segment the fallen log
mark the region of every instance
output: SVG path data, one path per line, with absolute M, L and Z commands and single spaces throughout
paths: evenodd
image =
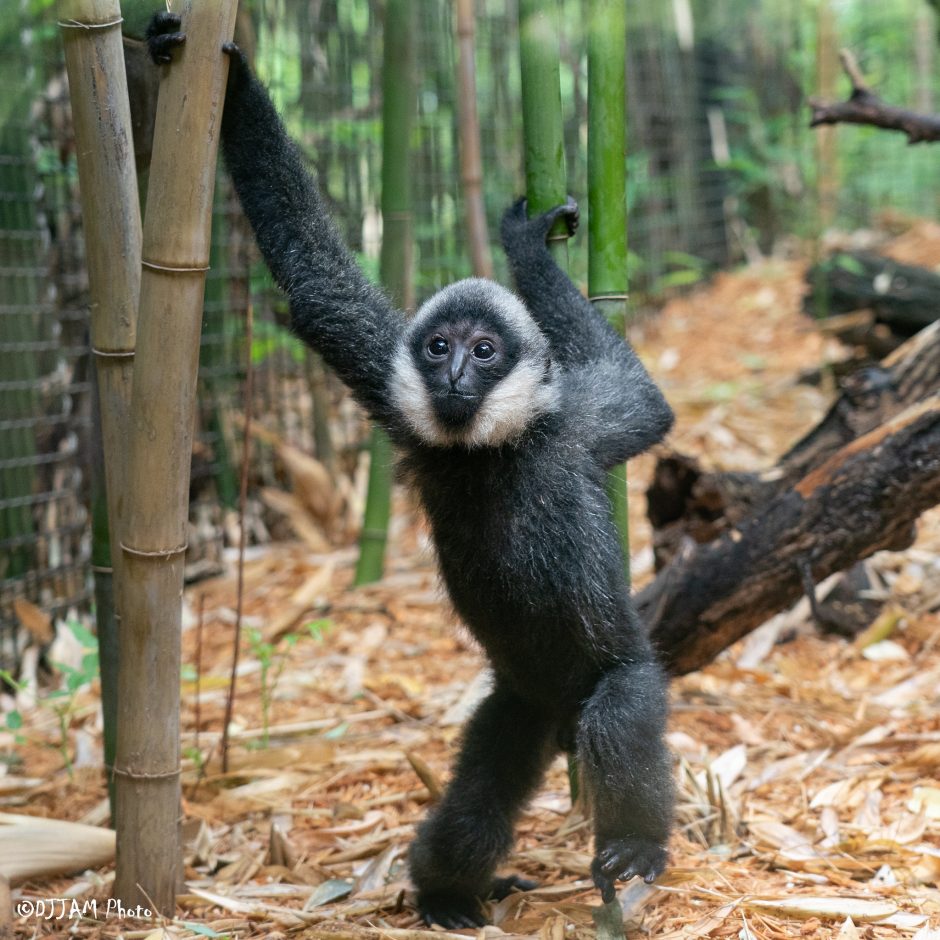
M 867 366 L 843 380 L 841 393 L 822 420 L 787 451 L 773 468 L 761 474 L 705 472 L 693 458 L 675 452 L 659 458 L 647 495 L 649 516 L 654 532 L 654 552 L 660 569 L 674 556 L 683 539 L 689 537 L 699 543 L 709 542 L 757 511 L 847 444 L 880 426 L 905 409 L 932 396 L 940 389 L 940 322 L 936 322 L 904 343 L 877 365 Z
M 686 674 L 710 662 L 717 654 L 782 609 L 789 607 L 803 594 L 807 580 L 819 582 L 882 549 L 897 550 L 909 544 L 912 525 L 922 512 L 940 502 L 940 396 L 933 395 L 837 451 L 753 515 L 709 544 L 695 546 L 690 542 L 637 598 L 637 606 L 666 665 L 673 674 Z
M 903 264 L 891 258 L 870 252 L 841 250 L 808 270 L 806 280 L 809 290 L 803 306 L 811 316 L 819 316 L 821 311 L 827 316 L 845 314 L 861 310 L 872 310 L 875 322 L 887 325 L 895 335 L 908 336 L 936 321 L 940 315 L 940 276 L 925 268 Z

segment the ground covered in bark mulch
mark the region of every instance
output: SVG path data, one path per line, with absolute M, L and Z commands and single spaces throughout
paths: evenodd
M 234 574 L 188 590 L 183 696 L 186 880 L 177 919 L 160 926 L 168 936 L 286 936 L 415 938 L 428 935 L 411 906 L 404 857 L 415 826 L 445 783 L 462 722 L 485 687 L 480 655 L 441 598 L 424 527 L 403 496 L 398 499 L 386 580 L 367 589 L 351 589 L 354 549 L 314 553 L 301 542 L 252 549 L 245 566 L 245 640 L 237 689 L 231 768 L 221 773 L 217 747 L 228 685 L 236 594 Z M 909 551 L 872 560 L 888 603 L 870 628 L 853 640 L 817 635 L 805 602 L 745 639 L 704 670 L 673 683 L 670 741 L 677 758 L 680 806 L 670 868 L 656 885 L 625 884 L 619 898 L 628 932 L 662 938 L 709 937 L 770 938 L 808 936 L 940 939 L 940 511 L 923 517 L 917 542 Z M 804 266 L 797 262 L 770 262 L 717 278 L 635 329 L 636 346 L 675 407 L 679 420 L 670 444 L 716 468 L 764 468 L 823 413 L 833 389 L 795 381 L 846 351 L 818 334 L 800 311 Z M 559 759 L 521 822 L 510 868 L 538 881 L 542 887 L 496 904 L 486 936 L 536 936 L 551 940 L 595 936 L 598 898 L 589 881 L 590 825 L 570 805 L 565 763 Z M 0 737 L 0 752 L 17 755 L 0 774 L 0 810 L 78 820 L 106 819 L 94 684 L 76 697 L 66 744 L 77 765 L 71 776 L 64 770 L 56 714 L 46 704 L 24 709 L 24 728 Z M 20 918 L 14 922 L 15 935 L 158 936 L 147 922 Z M 105 899 L 113 872 L 107 869 L 14 888 L 13 900 L 70 896 Z M 635 575 L 640 584 L 652 574 L 642 494 L 653 463 L 647 456 L 630 465 Z M 922 264 L 940 262 L 940 235 L 928 225 L 903 234 L 897 251 Z

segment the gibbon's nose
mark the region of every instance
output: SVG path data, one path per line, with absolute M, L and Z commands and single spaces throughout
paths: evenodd
M 456 348 L 450 361 L 448 367 L 448 376 L 452 389 L 456 389 L 459 381 L 464 372 L 467 358 L 467 353 L 462 345 Z

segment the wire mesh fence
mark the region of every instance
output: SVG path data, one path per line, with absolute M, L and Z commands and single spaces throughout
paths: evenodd
M 815 194 L 822 171 L 838 179 L 832 225 L 872 225 L 884 209 L 935 213 L 940 189 L 931 151 L 906 148 L 902 139 L 859 129 L 840 135 L 832 166 L 819 169 L 804 102 L 816 83 L 820 3 L 674 0 L 632 11 L 628 27 L 628 198 L 631 286 L 638 298 L 653 300 L 753 251 L 770 251 L 784 238 L 818 235 Z M 16 660 L 14 599 L 24 596 L 56 616 L 88 604 L 89 362 L 87 351 L 87 290 L 67 92 L 51 1 L 0 11 L 0 441 L 0 668 Z M 330 474 L 352 480 L 360 474 L 367 427 L 337 382 L 289 333 L 287 305 L 262 266 L 224 173 L 219 174 L 213 222 L 212 268 L 208 274 L 200 366 L 200 407 L 192 479 L 192 575 L 216 569 L 237 496 L 245 363 L 250 358 L 256 370 L 253 410 L 261 430 L 249 474 L 254 493 L 287 482 L 276 442 L 291 444 L 320 459 Z M 371 0 L 245 0 L 242 41 L 255 52 L 255 64 L 318 176 L 338 224 L 368 274 L 376 276 L 380 239 L 382 3 Z M 412 136 L 416 288 L 419 302 L 443 284 L 472 272 L 464 241 L 457 136 L 455 23 L 452 3 L 416 0 L 417 119 Z M 517 17 L 514 0 L 477 0 L 476 57 L 486 211 L 494 242 L 501 210 L 523 187 Z M 858 2 L 835 5 L 837 41 L 857 48 L 874 86 L 897 103 L 931 105 L 935 95 L 933 23 L 913 0 L 875 6 Z M 570 191 L 586 206 L 586 0 L 559 0 L 566 157 Z M 586 238 L 571 247 L 571 270 L 576 281 L 586 278 Z M 258 537 L 287 533 L 275 513 L 258 511 Z M 245 317 L 250 305 L 256 321 L 251 349 L 245 347 Z M 501 252 L 494 252 L 498 278 L 507 277 Z

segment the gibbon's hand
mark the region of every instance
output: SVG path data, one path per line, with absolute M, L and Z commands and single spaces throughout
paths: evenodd
M 151 59 L 158 65 L 173 63 L 173 51 L 185 43 L 186 36 L 181 30 L 181 18 L 179 14 L 166 11 L 158 11 L 149 23 L 146 34 L 146 41 Z M 228 93 L 235 90 L 250 73 L 250 67 L 247 57 L 239 45 L 234 42 L 225 42 L 221 50 L 229 57 L 230 63 L 227 88 Z
M 157 65 L 168 64 L 173 61 L 173 51 L 185 42 L 185 34 L 180 31 L 182 17 L 178 14 L 164 10 L 156 13 L 148 25 L 145 38 L 151 59 Z
M 559 217 L 564 218 L 569 235 L 574 236 L 579 224 L 579 208 L 577 202 L 569 195 L 567 202 L 533 218 L 527 216 L 527 201 L 525 197 L 518 198 L 506 211 L 502 219 L 500 231 L 504 246 L 513 245 L 523 242 L 535 242 L 540 245 L 544 244 L 550 231 Z

